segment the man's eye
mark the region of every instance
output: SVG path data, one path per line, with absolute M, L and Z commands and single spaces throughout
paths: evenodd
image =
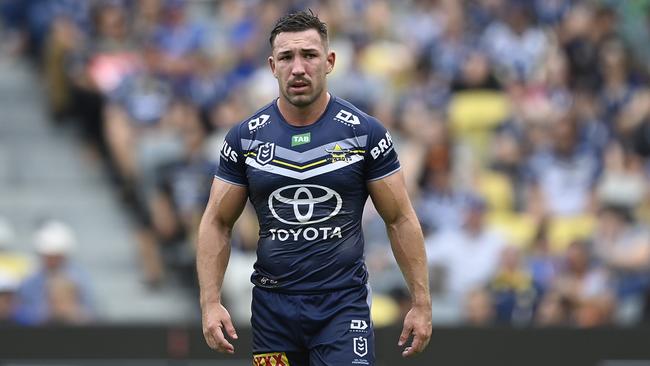
M 285 56 L 281 56 L 280 55 L 279 60 L 283 61 L 285 60 L 289 60 L 290 58 L 290 56 L 286 55 Z
M 316 57 L 316 55 L 312 54 L 307 54 L 306 53 L 305 58 L 310 59 L 312 59 Z

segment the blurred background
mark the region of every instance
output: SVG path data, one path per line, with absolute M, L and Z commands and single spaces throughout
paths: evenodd
M 167 0 L 2 0 L 0 44 L 0 325 L 200 324 L 194 264 L 196 229 L 207 199 L 223 138 L 228 129 L 277 96 L 277 84 L 268 69 L 268 35 L 275 21 L 289 11 L 310 8 L 329 25 L 331 48 L 337 52 L 337 65 L 329 78 L 330 91 L 380 119 L 392 132 L 415 207 L 424 230 L 431 273 L 434 326 L 594 327 L 601 326 L 628 327 L 650 322 L 650 201 L 648 179 L 650 172 L 650 1 L 563 0 L 249 1 Z M 399 325 L 409 306 L 408 292 L 392 256 L 381 220 L 369 202 L 364 217 L 367 261 L 374 293 L 373 318 L 376 327 Z M 251 282 L 258 228 L 251 206 L 238 221 L 223 296 L 237 327 L 248 326 Z

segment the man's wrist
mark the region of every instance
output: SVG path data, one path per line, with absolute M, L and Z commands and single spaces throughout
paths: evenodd
M 426 295 L 422 295 L 420 296 L 416 296 L 412 297 L 412 307 L 417 308 L 427 308 L 431 309 L 432 305 L 430 296 Z
M 211 296 L 201 297 L 200 300 L 200 304 L 201 308 L 210 307 L 208 306 L 219 304 L 221 303 L 221 300 L 220 295 L 213 295 Z

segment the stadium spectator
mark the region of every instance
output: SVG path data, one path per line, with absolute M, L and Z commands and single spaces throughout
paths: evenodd
M 578 127 L 575 117 L 575 113 L 571 111 L 563 115 L 551 126 L 552 144 L 551 148 L 538 151 L 530 159 L 529 166 L 531 177 L 530 188 L 530 195 L 528 199 L 529 212 L 540 220 L 544 217 L 568 217 L 595 212 L 596 204 L 594 190 L 600 171 L 600 162 L 594 154 L 580 145 L 578 138 Z
M 561 312 L 557 315 L 544 314 L 549 318 L 544 321 L 555 323 L 554 319 L 561 319 L 567 324 L 578 326 L 593 326 L 609 324 L 612 320 L 612 314 L 615 303 L 613 291 L 608 285 L 609 277 L 604 268 L 593 261 L 590 254 L 588 243 L 578 241 L 571 244 L 565 253 L 563 270 L 558 276 L 551 289 L 546 295 L 547 299 L 542 301 L 542 307 L 555 307 L 560 308 L 552 311 L 548 309 L 549 313 Z
M 498 267 L 486 286 L 494 302 L 495 321 L 502 324 L 525 325 L 530 323 L 533 317 L 534 308 L 536 304 L 538 293 L 532 275 L 523 262 L 521 253 L 519 249 L 510 245 L 502 250 Z
M 18 292 L 18 300 L 17 317 L 20 324 L 33 325 L 44 324 L 50 320 L 52 316 L 59 316 L 53 313 L 62 310 L 62 298 L 67 298 L 69 290 L 74 292 L 79 314 L 94 314 L 96 310 L 90 290 L 88 275 L 79 268 L 71 257 L 73 249 L 76 244 L 75 234 L 69 226 L 59 221 L 47 221 L 37 231 L 34 238 L 36 251 L 40 257 L 40 267 L 32 274 L 25 279 Z M 67 285 L 63 287 L 58 287 L 58 281 L 54 278 L 65 278 Z
M 469 326 L 482 327 L 494 325 L 495 317 L 495 307 L 490 292 L 482 288 L 478 288 L 470 291 L 468 294 L 464 306 L 464 317 L 463 315 L 464 324 Z
M 614 288 L 619 305 L 616 315 L 619 323 L 632 324 L 640 321 L 646 293 L 650 287 L 650 234 L 646 228 L 637 224 L 634 219 L 629 208 L 609 205 L 602 208 L 599 214 L 599 219 L 596 231 L 593 239 L 595 247 L 594 253 L 610 272 L 614 282 Z
M 16 291 L 18 290 L 19 284 L 18 280 L 13 276 L 2 271 L 0 271 L 0 326 L 17 324 L 16 311 Z
M 440 232 L 428 237 L 426 241 L 428 259 L 431 267 L 442 269 L 436 272 L 441 274 L 444 279 L 444 290 L 439 300 L 450 312 L 446 315 L 455 317 L 458 322 L 461 318 L 461 313 L 468 295 L 472 290 L 485 286 L 498 268 L 499 259 L 506 243 L 502 235 L 489 226 L 485 221 L 485 203 L 480 197 L 472 197 L 464 210 L 464 221 L 461 227 Z

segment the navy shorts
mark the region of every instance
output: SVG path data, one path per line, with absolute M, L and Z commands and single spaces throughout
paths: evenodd
M 288 294 L 255 287 L 253 291 L 252 310 L 253 350 L 253 366 L 276 366 L 375 365 L 374 346 L 374 334 L 370 317 L 370 291 L 365 285 L 354 288 L 315 294 Z

